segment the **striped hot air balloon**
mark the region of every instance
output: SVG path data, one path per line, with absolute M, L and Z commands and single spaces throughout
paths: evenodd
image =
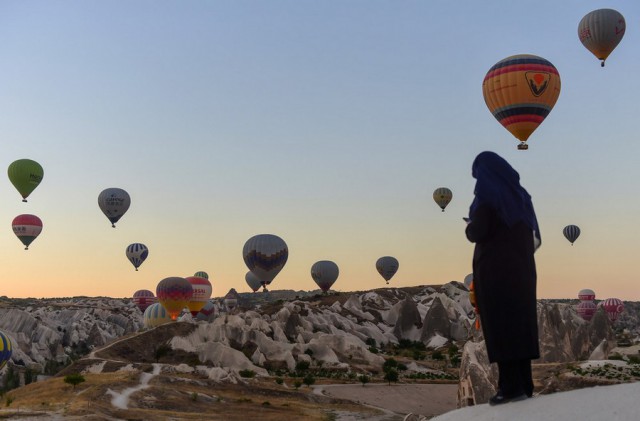
M 146 308 L 143 317 L 143 323 L 145 328 L 152 328 L 164 324 L 168 323 L 172 321 L 171 317 L 165 308 L 159 303 L 155 303 Z
M 579 300 L 584 301 L 591 301 L 595 300 L 595 293 L 593 290 L 589 289 L 583 289 L 579 291 L 578 296 Z
M 195 317 L 208 301 L 212 294 L 212 285 L 209 280 L 201 277 L 193 276 L 185 278 L 191 285 L 193 288 L 193 294 L 188 304 L 188 307 L 193 317 Z
M 145 260 L 148 256 L 149 252 L 147 246 L 141 243 L 134 243 L 129 245 L 126 249 L 126 255 L 127 257 L 134 267 L 137 272 L 139 267 Z
M 559 97 L 561 84 L 558 71 L 550 62 L 543 58 L 533 55 L 523 54 L 508 57 L 500 61 L 490 68 L 483 81 L 483 93 L 486 104 L 493 116 L 514 136 L 521 142 L 517 147 L 522 150 L 528 149 L 527 140 L 549 114 Z
M 43 226 L 42 221 L 37 216 L 29 214 L 23 214 L 14 218 L 12 222 L 12 228 L 14 233 L 25 246 L 25 250 L 28 250 L 29 245 L 38 237 L 42 230 Z
M 624 311 L 624 304 L 620 299 L 616 298 L 608 298 L 602 302 L 602 306 L 611 321 L 615 322 L 620 314 Z
M 452 199 L 452 191 L 445 187 L 438 187 L 433 193 L 433 198 L 434 200 L 442 210 L 443 212 Z
M 336 263 L 332 261 L 318 261 L 312 265 L 311 270 L 311 275 L 313 279 L 321 290 L 326 293 L 330 289 L 337 279 L 339 275 L 339 269 Z
M 145 289 L 136 291 L 133 295 L 133 301 L 140 310 L 144 313 L 147 308 L 151 305 L 156 303 L 157 300 L 153 292 Z
M 167 311 L 172 320 L 176 320 L 184 308 L 187 307 L 193 294 L 193 287 L 185 278 L 179 277 L 169 277 L 160 281 L 157 286 L 156 293 L 159 302 Z
M 248 268 L 260 281 L 265 291 L 267 285 L 269 285 L 286 264 L 288 257 L 288 248 L 285 242 L 280 237 L 270 234 L 260 234 L 250 238 L 245 244 L 243 248 L 243 258 Z
M 209 276 L 207 272 L 203 271 L 197 271 L 193 276 L 202 278 L 207 279 L 209 279 Z
M 12 343 L 9 337 L 5 333 L 0 331 L 0 371 L 11 358 L 12 352 Z
M 601 66 L 604 67 L 605 61 L 611 53 L 617 46 L 623 38 L 626 28 L 625 18 L 618 11 L 611 9 L 599 9 L 591 12 L 584 16 L 579 23 L 578 28 L 578 35 L 581 42 L 597 59 L 601 60 Z
M 215 319 L 216 313 L 216 304 L 213 300 L 209 300 L 198 313 L 195 318 L 202 321 L 211 322 Z
M 580 235 L 581 232 L 579 227 L 575 225 L 568 225 L 563 229 L 563 233 L 564 235 L 571 244 L 572 245 L 577 239 Z
M 393 257 L 389 256 L 385 256 L 378 259 L 376 263 L 376 268 L 378 272 L 385 280 L 387 284 L 389 284 L 389 280 L 393 277 L 399 268 L 399 263 L 397 259 Z
M 576 308 L 577 312 L 584 320 L 589 321 L 591 320 L 597 309 L 596 304 L 592 301 L 581 301 Z

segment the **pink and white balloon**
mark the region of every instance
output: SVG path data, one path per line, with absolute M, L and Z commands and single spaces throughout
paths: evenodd
M 589 289 L 581 289 L 578 294 L 578 298 L 582 301 L 591 301 L 595 299 L 595 293 L 593 290 Z
M 577 312 L 584 320 L 589 321 L 591 320 L 597 309 L 596 304 L 592 301 L 583 301 L 577 305 Z
M 602 302 L 602 306 L 607 314 L 609 318 L 612 322 L 615 322 L 620 314 L 624 311 L 624 304 L 620 299 L 616 298 L 608 298 Z

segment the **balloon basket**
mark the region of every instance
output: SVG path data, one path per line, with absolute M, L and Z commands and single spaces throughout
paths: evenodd
M 524 143 L 522 143 L 517 146 L 518 151 L 519 150 L 528 150 L 528 144 Z

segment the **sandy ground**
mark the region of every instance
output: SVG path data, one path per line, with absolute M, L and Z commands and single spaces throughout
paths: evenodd
M 439 415 L 457 409 L 457 384 L 394 384 L 390 386 L 386 384 L 369 384 L 365 386 L 348 384 L 350 385 L 319 385 L 314 387 L 314 392 L 338 398 L 347 399 L 360 403 L 392 411 L 399 414 L 407 414 L 411 413 L 429 416 Z

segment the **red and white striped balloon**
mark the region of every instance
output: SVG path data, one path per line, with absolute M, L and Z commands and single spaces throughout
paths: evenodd
M 623 302 L 619 299 L 615 298 L 608 298 L 602 302 L 602 306 L 610 319 L 613 323 L 624 310 L 624 306 Z

